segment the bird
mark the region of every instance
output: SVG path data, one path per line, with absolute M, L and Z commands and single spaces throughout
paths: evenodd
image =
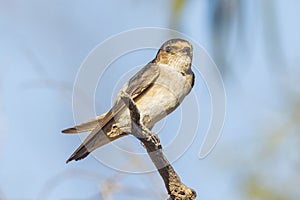
M 66 129 L 62 130 L 62 133 L 71 134 L 75 134 L 83 132 L 92 131 L 82 143 L 68 159 L 66 162 L 67 163 L 73 160 L 78 161 L 88 156 L 91 152 L 100 147 L 124 136 L 129 135 L 128 131 L 131 126 L 131 119 L 129 110 L 121 98 L 125 92 L 133 101 L 136 105 L 140 113 L 140 120 L 143 126 L 151 130 L 155 124 L 176 109 L 193 88 L 195 80 L 195 76 L 191 67 L 193 55 L 193 47 L 191 43 L 186 40 L 178 38 L 174 38 L 164 42 L 158 51 L 154 59 L 147 64 L 124 84 L 117 96 L 112 108 L 107 112 L 100 115 L 93 119 Z

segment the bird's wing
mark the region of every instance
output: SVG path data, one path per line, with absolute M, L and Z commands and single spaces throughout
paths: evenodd
M 122 136 L 123 135 L 116 136 L 110 139 L 103 130 L 102 132 L 103 127 L 112 120 L 114 116 L 120 112 L 125 106 L 122 100 L 117 100 L 113 107 L 103 118 L 97 125 L 80 146 L 76 150 L 70 157 L 67 161 L 68 162 L 72 160 L 79 160 L 85 158 L 90 152 L 99 147 L 105 144 Z M 140 95 L 155 82 L 159 75 L 159 70 L 158 66 L 152 63 L 149 63 L 129 80 L 127 87 L 124 88 L 127 93 L 134 99 Z
M 152 85 L 158 77 L 159 75 L 159 68 L 156 64 L 152 63 L 149 63 L 136 74 L 129 80 L 127 89 L 125 90 L 127 94 L 129 94 L 133 99 L 140 95 L 141 93 Z
M 101 122 L 107 113 L 105 113 L 95 118 L 85 122 L 74 126 L 73 127 L 62 130 L 62 133 L 71 134 L 76 134 L 78 133 L 90 131 L 94 129 L 99 124 L 101 124 Z
M 130 96 L 134 99 L 141 95 L 141 94 L 153 84 L 158 77 L 159 75 L 159 67 L 155 64 L 151 62 L 150 62 L 133 76 L 128 82 L 123 90 Z M 119 99 L 117 99 L 115 104 L 114 105 L 101 121 L 101 123 L 97 128 L 100 130 L 106 124 L 117 114 L 122 110 L 125 106 L 124 102 L 120 99 L 120 95 L 118 95 Z
M 127 85 L 127 88 L 125 88 L 126 93 L 129 94 L 132 98 L 136 98 L 138 96 L 146 89 L 156 80 L 159 75 L 159 71 L 158 66 L 152 63 L 149 63 L 130 79 Z M 124 106 L 123 102 L 119 100 L 110 111 L 101 115 L 96 117 L 96 118 L 80 124 L 73 127 L 62 130 L 62 133 L 73 134 L 90 131 L 94 129 L 98 126 L 102 127 L 111 120 L 113 116 L 121 110 Z

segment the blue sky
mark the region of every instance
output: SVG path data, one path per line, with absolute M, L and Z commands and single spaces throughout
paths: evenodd
M 117 189 L 113 199 L 141 199 L 141 195 L 136 192 L 137 197 L 132 196 L 132 188 L 140 188 L 141 193 L 146 195 L 145 199 L 159 199 L 166 194 L 162 181 L 157 173 L 143 174 L 133 174 L 121 173 L 106 167 L 90 156 L 84 160 L 66 165 L 65 161 L 80 143 L 79 137 L 60 133 L 61 129 L 73 125 L 72 104 L 72 88 L 79 68 L 84 59 L 95 46 L 110 36 L 129 29 L 141 27 L 169 27 L 171 13 L 170 1 L 137 1 L 133 0 L 119 1 L 98 1 L 80 2 L 58 1 L 16 1 L 0 1 L 0 177 L 0 194 L 6 199 L 55 199 L 70 198 L 83 199 L 87 198 L 96 199 L 97 192 L 111 179 Z M 299 1 L 276 1 L 277 19 L 282 46 L 286 59 L 285 71 L 273 70 L 266 58 L 263 33 L 263 24 L 260 17 L 263 11 L 258 0 L 247 4 L 246 15 L 246 38 L 248 46 L 247 53 L 238 44 L 240 40 L 234 40 L 234 30 L 232 46 L 228 47 L 231 67 L 234 75 L 224 77 L 227 96 L 227 116 L 222 137 L 213 152 L 203 160 L 198 159 L 199 148 L 204 136 L 205 124 L 208 120 L 207 116 L 209 104 L 208 94 L 202 79 L 198 75 L 195 90 L 201 99 L 201 128 L 191 147 L 173 165 L 185 183 L 196 190 L 200 199 L 243 199 L 240 184 L 246 174 L 255 169 L 257 160 L 261 153 L 258 149 L 268 134 L 260 135 L 265 130 L 283 124 L 290 119 L 285 116 L 289 101 L 285 95 L 287 90 L 294 94 L 299 94 L 298 78 L 299 74 L 299 27 L 296 20 L 299 16 Z M 207 14 L 208 10 L 206 1 L 190 0 L 184 8 L 180 20 L 180 31 L 194 39 L 212 54 L 212 37 L 208 29 Z M 277 164 L 274 168 L 281 171 L 273 184 L 275 190 L 283 182 L 288 180 L 291 165 L 288 164 L 298 156 L 288 153 L 295 151 L 293 141 L 288 140 L 281 146 L 283 154 L 288 155 L 285 160 L 279 156 L 275 158 Z M 97 90 L 96 97 L 96 108 L 99 113 L 109 109 L 111 96 L 102 97 L 102 93 Z M 150 61 L 155 55 L 154 50 L 136 55 L 141 56 L 140 64 Z M 166 126 L 176 126 L 180 109 L 166 119 Z M 137 62 L 131 62 L 130 57 L 115 63 L 129 67 Z M 263 168 L 261 172 L 267 181 L 274 175 Z M 291 193 L 296 199 L 300 195 L 291 189 Z M 121 160 L 125 166 L 134 161 Z M 149 190 L 158 196 L 153 198 L 148 194 Z M 116 80 L 111 80 L 107 85 L 114 85 Z M 163 139 L 168 140 L 168 136 L 163 136 L 167 132 L 162 132 Z M 269 166 L 274 160 L 264 164 Z M 97 89 L 102 90 L 101 82 Z M 154 191 L 155 187 L 159 187 L 159 191 Z

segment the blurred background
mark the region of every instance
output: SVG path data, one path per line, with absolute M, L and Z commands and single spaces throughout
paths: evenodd
M 300 86 L 299 82 L 300 72 L 300 33 L 299 18 L 300 0 L 255 0 L 251 1 L 231 0 L 196 0 L 140 1 L 136 0 L 110 1 L 40 1 L 0 0 L 0 199 L 165 199 L 167 195 L 162 181 L 158 173 L 138 174 L 130 174 L 118 172 L 101 164 L 91 156 L 84 160 L 66 165 L 65 161 L 80 143 L 78 136 L 62 135 L 60 131 L 74 123 L 72 113 L 72 89 L 76 74 L 83 60 L 96 45 L 113 35 L 129 29 L 141 27 L 155 27 L 172 28 L 188 35 L 203 46 L 216 63 L 222 73 L 227 95 L 227 115 L 222 137 L 213 151 L 208 157 L 202 160 L 198 158 L 199 149 L 204 133 L 200 132 L 193 144 L 185 154 L 173 164 L 184 183 L 196 190 L 200 199 L 220 200 L 247 199 L 298 200 L 300 196 L 300 155 Z M 109 108 L 111 102 L 107 101 L 97 109 L 102 112 Z M 151 60 L 156 53 L 152 53 L 143 58 L 142 63 Z M 124 166 L 132 164 L 143 164 L 136 160 L 124 161 Z M 96 102 L 102 102 L 100 96 Z

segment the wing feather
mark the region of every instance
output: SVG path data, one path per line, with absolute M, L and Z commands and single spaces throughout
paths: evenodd
M 113 107 L 110 111 L 105 114 L 103 118 L 101 116 L 101 120 L 95 121 L 98 123 L 91 123 L 94 125 L 96 124 L 96 126 L 84 141 L 76 150 L 67 161 L 68 162 L 72 160 L 78 160 L 86 157 L 90 152 L 99 147 L 105 144 L 122 136 L 122 135 L 113 138 L 109 138 L 106 134 L 102 129 L 112 120 L 114 116 L 120 112 L 126 105 L 118 98 Z M 139 96 L 155 82 L 159 75 L 159 70 L 158 66 L 151 62 L 150 62 L 129 80 L 126 88 L 124 89 L 133 99 Z

